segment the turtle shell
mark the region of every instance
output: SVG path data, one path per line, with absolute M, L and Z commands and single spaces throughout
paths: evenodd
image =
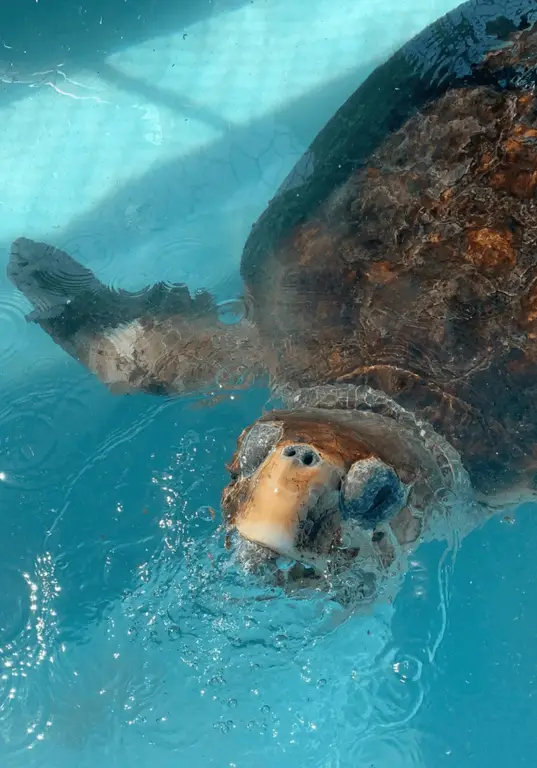
M 370 75 L 318 135 L 253 228 L 242 255 L 242 274 L 268 355 L 275 384 L 301 387 L 340 382 L 371 385 L 429 422 L 459 450 L 477 488 L 512 482 L 512 475 L 535 460 L 532 447 L 537 443 L 537 99 L 534 94 L 537 77 L 537 4 L 532 0 L 505 1 L 497 17 L 498 3 L 469 1 L 426 29 Z

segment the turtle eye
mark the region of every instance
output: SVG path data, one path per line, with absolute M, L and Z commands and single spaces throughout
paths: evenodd
M 366 529 L 373 529 L 381 523 L 389 520 L 401 511 L 406 502 L 408 491 L 393 469 L 377 459 L 366 459 L 354 463 L 346 476 L 342 489 L 340 500 L 341 511 L 344 519 L 353 519 Z
M 281 425 L 273 422 L 257 422 L 250 430 L 243 441 L 240 448 L 239 459 L 239 464 L 242 477 L 247 477 L 255 472 L 265 459 L 281 437 L 282 431 Z

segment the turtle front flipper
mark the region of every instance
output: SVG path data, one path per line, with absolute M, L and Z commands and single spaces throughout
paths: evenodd
M 244 386 L 265 373 L 258 336 L 254 326 L 246 320 L 230 325 L 220 323 L 216 305 L 208 292 L 201 292 L 192 297 L 185 285 L 158 283 L 140 292 L 114 291 L 99 281 L 93 273 L 64 252 L 50 245 L 19 237 L 12 245 L 10 261 L 7 270 L 8 277 L 35 308 L 26 318 L 38 324 L 60 346 L 102 380 L 113 392 L 126 393 L 139 391 L 157 394 L 193 393 L 214 389 L 219 390 Z

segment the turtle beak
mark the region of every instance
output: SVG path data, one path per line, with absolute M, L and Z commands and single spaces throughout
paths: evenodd
M 282 556 L 313 563 L 329 551 L 340 524 L 339 501 L 339 490 L 344 472 L 342 468 L 327 460 L 309 444 L 280 444 L 265 460 L 252 479 L 250 492 L 235 521 L 236 530 L 245 539 Z

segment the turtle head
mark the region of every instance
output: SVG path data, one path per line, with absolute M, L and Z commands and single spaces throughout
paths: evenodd
M 388 551 L 387 525 L 396 531 L 405 529 L 404 536 L 408 535 L 409 512 L 406 506 L 413 481 L 407 467 L 391 462 L 365 441 L 351 419 L 337 419 L 337 412 L 301 411 L 272 411 L 240 434 L 236 451 L 229 468 L 231 480 L 223 493 L 222 505 L 228 529 L 234 529 L 251 552 L 263 553 L 266 559 L 286 559 L 299 562 L 318 572 L 325 572 L 328 562 L 361 559 L 386 561 L 395 556 Z

